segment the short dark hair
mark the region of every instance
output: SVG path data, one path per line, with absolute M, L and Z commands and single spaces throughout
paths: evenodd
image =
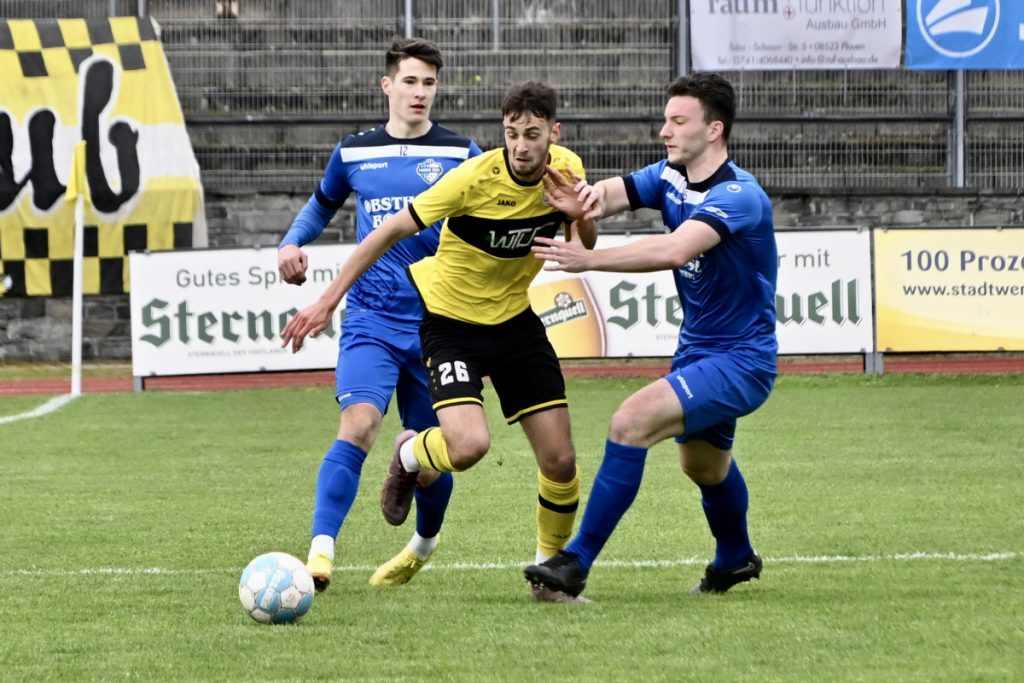
M 557 108 L 557 94 L 555 90 L 543 83 L 536 81 L 529 81 L 512 86 L 505 95 L 501 108 L 503 117 L 508 115 L 513 121 L 526 114 L 531 114 L 550 121 L 555 121 Z
M 686 76 L 679 77 L 667 86 L 666 91 L 669 98 L 677 96 L 691 96 L 700 101 L 704 111 L 704 122 L 709 123 L 716 120 L 723 122 L 723 139 L 728 142 L 736 111 L 736 97 L 734 89 L 727 79 L 716 73 L 697 72 Z
M 432 41 L 422 38 L 404 38 L 395 40 L 386 54 L 385 65 L 386 74 L 393 76 L 398 71 L 400 62 L 409 58 L 415 58 L 434 66 L 439 73 L 443 65 L 440 49 Z

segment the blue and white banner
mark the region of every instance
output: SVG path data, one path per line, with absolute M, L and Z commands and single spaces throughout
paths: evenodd
M 908 0 L 906 26 L 906 67 L 910 69 L 939 69 L 946 70 L 979 69 L 1024 69 L 1024 0 Z

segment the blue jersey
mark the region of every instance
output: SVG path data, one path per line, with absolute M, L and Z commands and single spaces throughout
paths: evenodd
M 777 351 L 775 298 L 777 274 L 777 252 L 770 201 L 753 176 L 728 160 L 709 178 L 698 183 L 689 183 L 685 167 L 663 160 L 623 177 L 632 210 L 642 207 L 659 209 L 666 227 L 673 232 L 689 219 L 705 222 L 719 234 L 722 242 L 673 272 L 684 316 L 679 338 L 680 349 L 712 351 L 734 349 L 739 343 L 773 354 Z
M 390 136 L 383 125 L 345 138 L 334 150 L 318 189 L 281 243 L 302 246 L 316 239 L 336 212 L 354 191 L 356 198 L 356 236 L 359 243 L 391 215 L 406 207 L 411 200 L 464 160 L 482 153 L 474 141 L 434 124 L 426 134 L 417 138 L 401 139 Z M 440 222 L 401 241 L 389 250 L 354 283 L 347 296 L 346 315 L 371 309 L 398 323 L 418 324 L 422 314 L 422 305 L 406 274 L 406 267 L 436 251 L 439 239 Z

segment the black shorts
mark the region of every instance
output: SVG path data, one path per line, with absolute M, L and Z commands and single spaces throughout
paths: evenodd
M 434 409 L 469 403 L 482 404 L 483 376 L 489 376 L 500 401 L 502 412 L 510 425 L 525 416 L 551 408 L 567 406 L 564 381 L 556 354 L 547 337 L 543 324 L 530 308 L 510 319 L 496 325 L 481 325 L 468 323 L 426 312 L 420 327 L 421 347 Z

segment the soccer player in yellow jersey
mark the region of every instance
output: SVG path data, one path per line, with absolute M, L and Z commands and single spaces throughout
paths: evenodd
M 553 237 L 562 229 L 576 233 L 588 248 L 597 240 L 594 221 L 582 218 L 582 204 L 572 216 L 545 203 L 545 172 L 583 179 L 585 173 L 578 155 L 559 145 L 560 125 L 556 120 L 557 93 L 543 83 L 527 82 L 510 88 L 502 104 L 505 146 L 464 161 L 364 238 L 319 300 L 296 315 L 282 331 L 283 345 L 298 351 L 305 337 L 325 328 L 350 285 L 396 242 L 444 218 L 438 252 L 410 266 L 409 277 L 423 300 L 425 312 L 420 331 L 422 352 L 439 427 L 400 435 L 380 500 L 387 521 L 400 524 L 407 514 L 418 472 L 424 468 L 448 473 L 465 470 L 479 461 L 490 448 L 490 436 L 482 402 L 482 378 L 489 375 L 507 421 L 521 424 L 538 462 L 537 561 L 554 555 L 570 538 L 579 499 L 579 480 L 563 378 L 557 358 L 540 320 L 530 307 L 527 289 L 542 265 L 530 252 L 536 236 Z M 390 562 L 409 561 L 404 550 Z

